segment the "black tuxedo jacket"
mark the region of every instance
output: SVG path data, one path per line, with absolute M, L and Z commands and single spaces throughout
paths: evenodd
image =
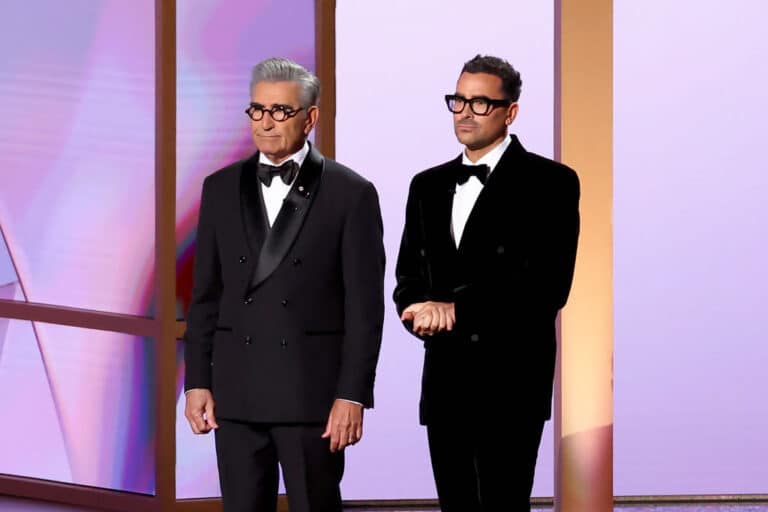
M 349 169 L 323 156 L 312 147 L 270 230 L 256 173 L 258 153 L 246 160 L 235 163 L 207 177 L 203 186 L 195 254 L 193 290 L 185 336 L 185 388 L 211 388 L 218 417 L 258 422 L 325 422 L 335 398 L 342 398 L 373 406 L 373 388 L 383 320 L 383 280 L 385 260 L 382 241 L 382 224 L 377 194 L 373 185 Z
M 456 320 L 454 331 L 425 338 L 425 354 L 419 419 L 425 424 L 450 420 L 474 407 L 480 416 L 518 414 L 539 421 L 550 417 L 556 346 L 556 315 L 566 302 L 572 282 L 579 228 L 579 183 L 576 173 L 566 166 L 526 151 L 515 136 L 511 136 L 511 143 L 487 181 L 470 214 L 458 250 L 451 233 L 452 204 L 461 157 L 418 174 L 412 179 L 407 205 L 405 226 L 396 268 L 397 285 L 393 296 L 399 313 L 412 303 L 428 300 L 455 302 Z

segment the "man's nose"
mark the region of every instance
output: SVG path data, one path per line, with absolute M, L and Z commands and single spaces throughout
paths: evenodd
M 269 112 L 265 112 L 262 118 L 261 122 L 262 128 L 263 130 L 268 131 L 274 128 L 275 124 L 274 120 Z

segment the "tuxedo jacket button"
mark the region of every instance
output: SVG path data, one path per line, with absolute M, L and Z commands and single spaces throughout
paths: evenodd
M 247 257 L 243 255 L 239 257 L 239 263 L 246 263 L 247 261 Z
M 499 245 L 496 250 L 497 254 L 500 255 L 504 254 L 505 250 L 504 246 L 503 245 Z
M 470 337 L 470 341 L 474 342 L 478 342 L 479 340 L 479 335 L 477 334 L 472 334 Z

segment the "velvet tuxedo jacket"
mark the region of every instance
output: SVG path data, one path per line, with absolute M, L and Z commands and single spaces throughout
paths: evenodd
M 312 146 L 271 228 L 268 222 L 256 170 L 258 154 L 220 170 L 206 178 L 203 187 L 195 253 L 193 290 L 185 336 L 185 388 L 211 388 L 218 417 L 257 422 L 326 422 L 333 400 L 340 397 L 373 407 L 373 388 L 383 320 L 383 280 L 385 259 L 382 241 L 382 224 L 377 193 L 372 184 L 344 166 L 325 158 Z
M 419 418 L 423 424 L 453 420 L 457 415 L 478 414 L 480 418 L 511 413 L 537 420 L 550 418 L 556 350 L 556 315 L 566 302 L 572 282 L 579 229 L 579 181 L 573 169 L 525 150 L 515 135 L 490 176 L 470 214 L 458 249 L 451 233 L 451 216 L 457 169 L 461 166 L 461 157 L 417 174 L 411 182 L 406 211 L 406 219 L 396 269 L 397 285 L 393 296 L 399 313 L 412 303 L 433 300 L 455 302 L 456 322 L 454 331 L 424 338 L 425 353 Z

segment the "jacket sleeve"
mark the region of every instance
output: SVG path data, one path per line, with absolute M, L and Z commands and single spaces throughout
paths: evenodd
M 385 254 L 383 244 L 383 226 L 378 197 L 374 186 L 368 182 L 347 214 L 342 234 L 341 251 L 345 304 L 345 331 L 342 350 L 342 357 L 336 397 L 360 403 L 369 408 L 373 406 L 373 388 L 382 335 L 384 313 L 383 294 L 385 263 Z
M 185 389 L 202 388 L 211 389 L 211 361 L 213 336 L 219 313 L 219 304 L 222 292 L 221 269 L 218 253 L 210 182 L 208 177 L 203 185 L 196 244 L 194 255 L 192 296 L 187 317 L 187 324 L 184 339 L 185 377 Z

